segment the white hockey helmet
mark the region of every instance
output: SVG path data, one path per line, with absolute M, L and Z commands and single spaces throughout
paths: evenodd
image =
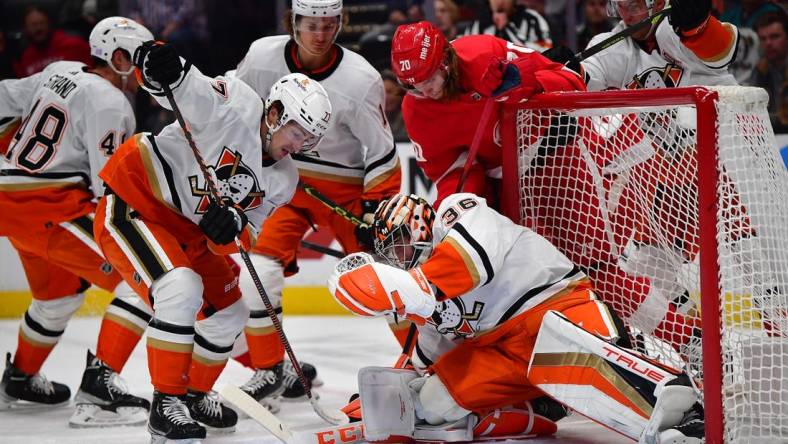
M 648 11 L 648 16 L 652 16 L 654 12 L 653 9 L 655 1 L 653 0 L 607 0 L 606 5 L 608 17 L 621 18 L 619 11 L 619 8 L 624 8 L 630 11 L 631 14 L 643 13 L 644 9 Z
M 269 128 L 269 137 L 281 127 L 291 121 L 297 123 L 311 135 L 305 142 L 301 152 L 313 149 L 320 141 L 329 127 L 332 109 L 327 93 L 319 83 L 300 73 L 292 73 L 281 78 L 273 84 L 265 101 L 266 114 L 278 101 L 281 105 L 281 111 L 278 122 L 273 126 L 267 124 Z
M 112 70 L 121 75 L 128 75 L 132 73 L 134 69 L 133 64 L 128 71 L 124 72 L 119 71 L 112 63 L 111 59 L 113 54 L 116 49 L 121 49 L 127 51 L 130 59 L 133 58 L 136 49 L 143 43 L 154 39 L 153 34 L 145 27 L 133 20 L 123 17 L 109 17 L 102 20 L 95 25 L 89 36 L 89 42 L 91 50 L 91 55 L 107 62 Z
M 300 46 L 297 24 L 297 16 L 310 17 L 338 17 L 338 27 L 333 37 L 332 42 L 336 39 L 341 30 L 342 24 L 342 16 L 343 0 L 292 0 L 291 24 L 296 41 Z

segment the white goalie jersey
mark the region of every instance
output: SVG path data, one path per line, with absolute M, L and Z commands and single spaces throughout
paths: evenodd
M 468 193 L 450 195 L 440 205 L 433 228 L 433 253 L 421 267 L 425 277 L 437 288 L 437 309 L 421 328 L 416 354 L 429 362 L 444 352 L 455 339 L 471 338 L 497 327 L 520 314 L 553 297 L 569 291 L 586 278 L 585 274 L 543 237 L 505 217 L 487 206 L 485 199 Z
M 656 47 L 647 52 L 631 38 L 627 38 L 596 54 L 581 62 L 586 74 L 586 82 L 589 91 L 597 91 L 609 89 L 646 89 L 700 85 L 737 85 L 736 79 L 726 70 L 735 57 L 738 35 L 737 27 L 727 23 L 721 25 L 730 32 L 731 43 L 721 54 L 717 54 L 707 60 L 702 59 L 682 42 L 667 20 L 662 20 L 656 31 Z M 587 46 L 592 47 L 607 38 L 624 30 L 626 26 L 622 20 L 612 31 L 594 36 Z

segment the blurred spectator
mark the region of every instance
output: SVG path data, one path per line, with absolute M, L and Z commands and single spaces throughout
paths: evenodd
M 118 15 L 118 0 L 64 0 L 61 7 L 59 23 L 65 29 L 73 30 L 79 33 L 83 38 L 87 39 L 92 29 L 97 22 L 105 18 Z
M 434 0 L 435 25 L 442 31 L 447 40 L 451 41 L 457 37 L 459 31 L 457 25 L 459 18 L 459 8 L 453 0 Z
M 741 4 L 735 4 L 725 10 L 719 20 L 730 23 L 739 27 L 754 28 L 756 23 L 761 16 L 767 13 L 781 11 L 781 8 L 772 2 L 765 0 L 741 0 Z
M 773 127 L 776 132 L 786 132 L 788 127 L 788 86 L 786 82 L 788 78 L 787 72 L 788 68 L 788 18 L 784 12 L 780 11 L 762 15 L 754 27 L 759 39 L 763 56 L 757 65 L 749 84 L 766 89 L 769 94 L 769 112 Z
M 0 29 L 0 80 L 11 78 L 15 78 L 15 76 L 12 65 L 12 58 L 10 54 L 10 49 L 8 45 L 8 40 L 6 39 L 6 35 L 3 29 Z
M 741 84 L 748 84 L 755 68 L 761 57 L 759 39 L 757 33 L 752 29 L 739 26 L 738 31 L 739 35 L 736 52 L 736 57 L 729 67 L 729 71 L 736 79 Z
M 389 69 L 381 70 L 381 76 L 383 80 L 385 92 L 385 113 L 391 129 L 395 142 L 408 142 L 409 139 L 402 115 L 401 106 L 404 97 L 405 91 L 399 83 L 394 73 Z
M 492 16 L 475 21 L 465 29 L 464 35 L 483 34 L 494 35 L 507 41 L 541 51 L 551 47 L 550 30 L 547 22 L 537 11 L 515 4 L 515 0 L 488 0 Z
M 200 66 L 204 63 L 205 58 L 201 46 L 207 39 L 207 21 L 202 2 L 198 0 L 119 0 L 119 14 L 133 19 L 148 28 L 156 38 L 164 40 L 173 45 L 184 58 Z
M 41 71 L 50 63 L 63 60 L 78 61 L 93 66 L 88 42 L 82 38 L 66 34 L 62 29 L 53 29 L 50 17 L 45 10 L 36 6 L 28 6 L 23 16 L 23 33 L 27 40 L 27 44 L 18 61 L 13 64 L 16 76 L 20 78 L 29 76 Z
M 407 18 L 408 22 L 417 22 L 425 20 L 425 15 L 421 3 L 415 2 L 408 6 L 407 11 Z
M 608 16 L 606 8 L 606 4 L 607 0 L 584 0 L 584 21 L 577 29 L 577 45 L 578 49 L 585 49 L 592 37 L 598 34 L 611 31 L 614 25 Z

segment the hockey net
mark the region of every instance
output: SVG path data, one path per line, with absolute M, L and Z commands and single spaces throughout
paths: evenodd
M 706 413 L 706 442 L 784 442 L 788 433 L 788 174 L 779 156 L 766 109 L 768 98 L 763 89 L 724 87 L 553 94 L 543 95 L 523 105 L 503 109 L 504 183 L 502 206 L 509 217 L 545 236 L 589 274 L 598 295 L 623 318 L 638 349 L 652 357 L 693 375 L 701 393 Z

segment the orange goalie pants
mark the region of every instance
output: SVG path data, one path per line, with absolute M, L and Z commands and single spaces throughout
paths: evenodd
M 542 319 L 548 310 L 554 310 L 562 313 L 569 319 L 591 332 L 604 337 L 616 336 L 614 321 L 606 306 L 595 298 L 591 290 L 586 285 L 568 294 L 554 296 L 546 301 L 506 322 L 495 330 L 464 342 L 440 357 L 431 368 L 440 378 L 457 403 L 464 408 L 476 412 L 483 412 L 543 396 L 542 392 L 527 380 L 528 367 Z

